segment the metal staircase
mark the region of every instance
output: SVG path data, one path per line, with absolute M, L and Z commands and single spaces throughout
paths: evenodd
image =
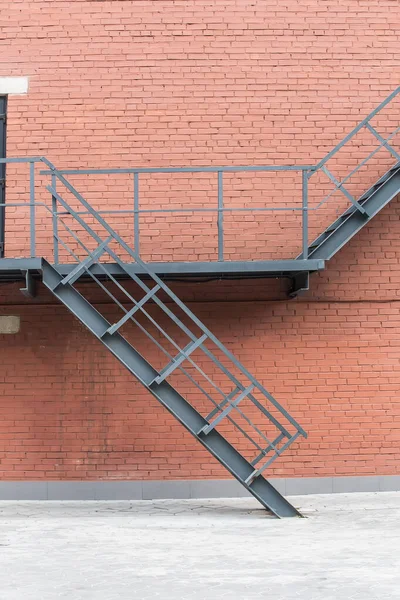
M 302 260 L 306 258 L 329 260 L 363 227 L 369 223 L 371 219 L 400 192 L 400 152 L 393 147 L 393 143 L 400 130 L 398 125 L 387 138 L 383 137 L 372 124 L 381 111 L 400 95 L 400 87 L 398 87 L 364 119 L 312 169 L 306 174 L 307 184 L 311 177 L 321 170 L 335 186 L 326 197 L 319 202 L 317 210 L 339 189 L 350 202 L 350 206 L 309 245 L 298 255 L 297 259 Z M 370 135 L 377 140 L 378 145 L 339 182 L 326 164 L 336 156 L 361 130 L 367 130 Z M 374 184 L 356 200 L 344 185 L 382 149 L 386 150 L 395 162 L 384 175 L 379 178 Z
M 369 122 L 400 93 L 399 87 L 365 119 L 333 150 L 316 166 L 266 167 L 219 167 L 168 169 L 110 169 L 81 171 L 87 173 L 132 173 L 134 178 L 134 244 L 127 243 L 75 188 L 65 176 L 79 171 L 58 170 L 45 158 L 0 159 L 0 163 L 30 163 L 29 203 L 7 203 L 6 207 L 28 206 L 30 215 L 30 257 L 0 259 L 0 276 L 7 281 L 23 276 L 27 281 L 22 293 L 34 295 L 34 278 L 39 277 L 50 291 L 207 450 L 264 506 L 280 517 L 299 516 L 299 512 L 264 478 L 264 471 L 301 436 L 307 437 L 304 429 L 249 372 L 175 294 L 159 275 L 171 273 L 170 265 L 144 263 L 139 254 L 139 175 L 143 172 L 215 172 L 218 177 L 218 262 L 203 264 L 177 263 L 172 270 L 182 275 L 213 273 L 234 273 L 238 276 L 290 276 L 294 281 L 293 296 L 308 286 L 309 273 L 321 269 L 330 258 L 400 192 L 400 156 L 390 143 L 400 127 L 385 140 Z M 223 261 L 223 172 L 238 171 L 300 171 L 302 178 L 302 251 L 296 259 L 242 263 Z M 368 190 L 356 200 L 345 186 L 347 179 L 375 154 L 376 149 L 342 181 L 338 181 L 327 166 L 327 162 L 364 126 L 378 139 L 378 149 L 385 147 L 396 163 Z M 308 219 L 311 209 L 308 202 L 309 179 L 321 170 L 345 196 L 351 205 L 309 245 Z M 52 228 L 53 250 L 52 257 L 37 252 L 37 212 L 40 208 L 46 214 Z M 47 189 L 51 196 L 51 204 L 35 199 L 35 163 L 45 164 L 46 170 L 41 173 L 52 177 Z M 92 299 L 91 287 L 81 283 L 91 281 L 110 299 L 104 313 Z M 116 307 L 111 317 L 109 308 Z
M 308 196 L 308 188 L 310 179 L 318 172 L 323 172 L 334 186 L 327 196 L 320 201 L 314 210 L 320 209 L 333 195 L 337 191 L 342 192 L 350 205 L 320 234 L 310 243 L 308 243 L 308 218 L 303 219 L 303 249 L 296 259 L 301 262 L 305 259 L 312 260 L 318 259 L 328 261 L 357 233 L 373 219 L 388 203 L 400 193 L 400 152 L 393 147 L 393 141 L 400 131 L 400 126 L 396 127 L 387 138 L 383 137 L 372 124 L 375 118 L 400 95 L 400 85 L 365 118 L 333 149 L 316 165 L 303 174 L 303 208 L 309 215 Z M 328 167 L 328 162 L 332 159 L 363 129 L 367 130 L 377 142 L 377 146 L 346 175 L 340 182 Z M 347 189 L 346 184 L 361 168 L 366 166 L 379 151 L 384 149 L 388 152 L 394 164 L 366 191 L 357 200 Z M 295 297 L 300 293 L 309 290 L 309 278 L 310 272 L 300 271 L 292 276 L 293 285 L 290 293 L 290 297 Z
M 43 283 L 145 387 L 150 393 L 182 423 L 191 434 L 217 458 L 248 491 L 277 516 L 286 517 L 299 515 L 298 511 L 262 476 L 263 471 L 301 435 L 306 436 L 305 431 L 170 289 L 167 285 L 140 260 L 132 250 L 62 175 L 53 169 L 58 179 L 89 213 L 93 224 L 88 224 L 54 187 L 47 187 L 52 196 L 76 221 L 88 235 L 84 244 L 71 227 L 66 225 L 68 233 L 86 255 L 67 276 L 63 276 L 57 269 L 43 258 L 41 267 Z M 90 276 L 121 310 L 122 314 L 115 322 L 109 322 L 75 287 L 82 276 Z M 162 368 L 156 368 L 120 333 L 130 320 L 167 358 Z M 137 318 L 140 312 L 176 353 L 172 355 Z M 107 269 L 106 254 L 128 275 L 121 284 Z M 147 275 L 147 283 L 126 269 L 126 256 L 140 265 Z M 123 302 L 92 272 L 95 264 L 122 295 Z M 166 330 L 169 321 L 188 342 L 184 347 Z M 164 321 L 155 318 L 148 307 L 150 302 L 161 310 Z M 245 442 L 246 449 L 239 452 L 234 443 L 228 441 L 228 437 Z M 59 241 L 77 261 L 77 255 L 58 234 Z M 90 252 L 87 246 L 89 236 L 98 246 Z M 184 377 L 186 398 L 177 390 Z M 103 229 L 105 240 L 96 232 L 93 223 Z M 193 402 L 189 401 L 188 385 L 196 394 Z M 211 367 L 211 373 L 206 373 L 203 366 L 204 361 Z M 125 261 L 121 260 L 117 248 L 125 254 Z M 131 282 L 136 284 L 134 293 L 128 288 Z M 180 376 L 175 384 L 173 377 L 178 371 Z M 202 404 L 199 397 L 205 400 Z

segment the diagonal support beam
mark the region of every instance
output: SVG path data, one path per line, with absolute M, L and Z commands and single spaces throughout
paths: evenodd
M 60 283 L 62 285 L 70 284 L 71 285 L 80 278 L 83 273 L 91 266 L 98 261 L 98 260 L 105 251 L 107 249 L 107 245 L 113 240 L 112 236 L 110 236 L 105 240 L 86 258 L 73 269 L 70 274 L 65 277 Z
M 256 469 L 246 478 L 245 483 L 250 486 L 256 478 L 260 476 L 267 467 L 279 456 L 299 437 L 300 433 L 296 432 L 279 450 L 275 448 L 275 455 L 270 458 L 263 466 Z
M 122 325 L 126 322 L 139 310 L 143 307 L 145 303 L 149 300 L 160 290 L 160 286 L 157 285 L 147 294 L 131 309 L 116 323 L 111 326 L 106 332 L 111 335 L 118 331 Z
M 208 336 L 204 333 L 201 337 L 194 342 L 188 344 L 173 360 L 170 364 L 166 366 L 154 380 L 158 385 L 163 381 L 177 369 L 180 365 L 183 362 L 198 348 L 205 342 Z
M 229 393 L 223 400 L 220 404 L 219 404 L 205 417 L 206 421 L 210 421 L 219 411 L 223 409 L 226 404 L 238 393 L 241 391 L 241 388 L 237 387 Z
M 276 446 L 286 437 L 285 435 L 281 433 L 280 435 L 276 437 L 274 441 L 268 446 L 260 452 L 260 454 L 250 463 L 254 466 L 260 461 L 262 457 L 267 455 L 272 450 L 276 450 Z
M 350 201 L 357 209 L 361 214 L 367 214 L 365 209 L 363 207 L 348 191 L 338 179 L 328 170 L 326 166 L 322 166 L 322 170 L 335 185 Z
M 228 400 L 228 395 L 226 399 L 230 405 L 225 409 L 222 412 L 213 422 L 203 427 L 198 433 L 201 434 L 208 435 L 224 418 L 226 416 L 235 408 L 236 408 L 243 399 L 249 395 L 254 388 L 254 385 L 251 385 L 244 390 L 232 401 Z
M 393 147 L 389 144 L 387 140 L 381 136 L 375 128 L 368 123 L 367 122 L 366 127 L 376 138 L 381 144 L 383 146 L 398 160 L 400 160 L 400 154 L 395 151 Z

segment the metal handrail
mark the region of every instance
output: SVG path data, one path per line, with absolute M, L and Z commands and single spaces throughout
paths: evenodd
M 133 174 L 137 173 L 142 174 L 177 173 L 208 173 L 231 172 L 264 172 L 287 171 L 308 171 L 314 168 L 312 165 L 255 165 L 253 166 L 212 166 L 208 167 L 204 166 L 200 167 L 142 167 L 122 168 L 100 169 L 61 169 L 57 171 L 63 175 L 118 174 Z M 39 173 L 45 175 L 51 174 L 52 170 L 44 170 Z
M 369 122 L 373 118 L 400 93 L 400 85 L 366 117 L 348 134 L 343 139 L 343 140 L 336 145 L 319 163 L 313 167 L 312 171 L 315 172 L 327 163 L 331 158 Z
M 329 152 L 310 172 L 308 176 L 309 178 L 320 170 L 335 184 L 333 190 L 322 199 L 315 208 L 318 209 L 339 189 L 362 215 L 366 213 L 362 205 L 352 195 L 344 186 L 344 183 L 372 158 L 378 151 L 384 147 L 394 156 L 397 161 L 400 161 L 400 154 L 396 152 L 388 142 L 396 135 L 400 128 L 396 128 L 388 138 L 383 138 L 370 123 L 373 118 L 397 96 L 400 94 L 400 85 L 366 117 Z M 337 180 L 327 167 L 327 162 L 341 150 L 363 127 L 366 127 L 371 134 L 377 139 L 379 143 L 377 148 L 375 149 L 364 159 L 346 176 L 341 180 Z
M 139 241 L 140 235 L 139 218 L 141 214 L 164 213 L 186 213 L 209 212 L 217 214 L 218 261 L 224 261 L 224 240 L 223 215 L 228 212 L 239 212 L 300 211 L 302 215 L 302 233 L 304 257 L 308 254 L 306 240 L 308 236 L 308 220 L 307 193 L 303 192 L 307 182 L 306 174 L 310 171 L 311 165 L 288 165 L 242 166 L 208 167 L 184 167 L 112 169 L 92 169 L 76 170 L 70 169 L 58 170 L 44 157 L 29 157 L 25 158 L 0 159 L 0 162 L 21 163 L 30 163 L 31 219 L 31 255 L 34 256 L 35 248 L 35 234 L 34 163 L 41 162 L 49 168 L 40 171 L 40 174 L 51 175 L 55 185 L 55 173 L 57 178 L 75 174 L 134 174 L 134 208 L 121 210 L 105 210 L 97 211 L 97 214 L 134 214 L 134 252 L 139 256 Z M 216 207 L 197 207 L 173 209 L 169 208 L 139 209 L 139 173 L 183 173 L 215 173 L 218 177 L 218 202 Z M 246 172 L 284 172 L 286 171 L 302 173 L 302 182 L 303 190 L 301 207 L 276 206 L 266 207 L 224 207 L 223 186 L 223 173 Z M 52 203 L 54 250 L 54 261 L 58 262 L 57 220 L 68 213 L 57 211 L 57 198 L 53 194 Z M 76 213 L 81 215 L 89 212 L 84 210 Z
M 394 138 L 400 130 L 400 127 L 397 127 L 391 135 L 389 136 L 382 142 L 364 159 L 347 175 L 339 182 L 341 186 L 345 183 L 361 168 L 378 152 L 383 148 L 385 144 L 384 142 L 387 142 Z M 316 210 L 322 206 L 337 190 L 338 188 L 336 187 L 320 201 L 317 206 L 309 210 Z

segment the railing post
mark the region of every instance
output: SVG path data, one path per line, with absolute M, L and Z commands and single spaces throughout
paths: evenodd
M 53 194 L 52 199 L 53 225 L 53 246 L 54 264 L 58 265 L 59 261 L 59 252 L 58 231 L 58 227 L 57 204 L 57 199 Z M 56 186 L 57 178 L 54 172 L 51 176 L 51 184 L 53 189 L 56 190 Z
M 139 173 L 135 171 L 134 176 L 134 250 L 137 257 L 139 257 L 140 248 L 139 231 Z
M 4 204 L 5 200 L 6 172 L 6 163 L 1 163 L 0 166 L 0 236 L 0 258 L 4 258 L 5 244 L 5 217 L 6 209 Z M 7 100 L 7 96 L 0 96 L 0 159 L 6 159 L 6 122 Z
M 36 233 L 35 214 L 35 163 L 32 161 L 29 162 L 30 172 L 30 253 L 33 258 L 36 256 L 36 241 L 35 237 Z
M 217 222 L 218 234 L 218 261 L 224 261 L 224 248 L 223 225 L 223 172 L 218 170 L 218 218 Z
M 302 244 L 303 250 L 302 248 L 303 259 L 308 259 L 308 176 L 308 171 L 304 170 L 302 172 Z

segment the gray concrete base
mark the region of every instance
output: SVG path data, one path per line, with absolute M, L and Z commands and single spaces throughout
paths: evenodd
M 164 499 L 217 498 L 225 498 L 244 497 L 249 495 L 243 487 L 235 480 L 183 480 L 167 481 L 160 481 L 0 481 L 0 500 L 141 500 Z M 367 476 L 315 478 L 302 478 L 270 479 L 271 483 L 285 496 L 312 494 L 390 491 L 400 491 L 400 474 L 391 476 Z
M 263 510 L 254 498 L 236 498 L 103 502 L 23 502 L 0 502 L 0 546 L 1 600 L 315 600 L 399 600 L 400 579 L 399 558 L 400 518 L 400 492 L 296 496 L 291 499 L 307 518 L 277 520 Z

